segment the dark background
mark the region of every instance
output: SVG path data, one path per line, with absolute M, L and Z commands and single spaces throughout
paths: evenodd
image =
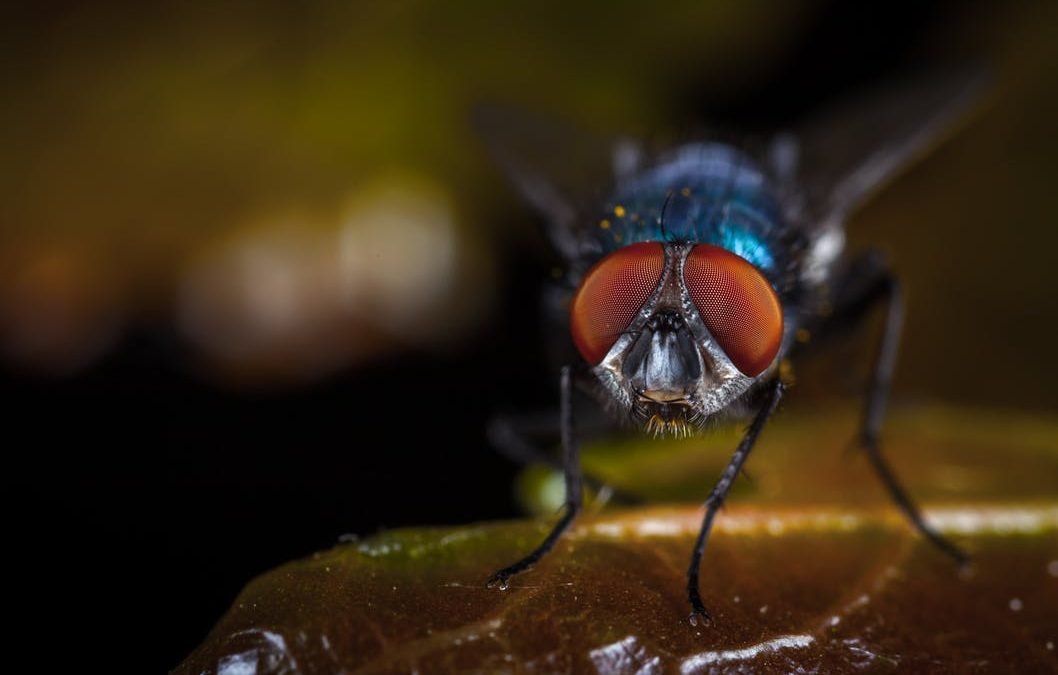
M 98 287 L 118 289 L 121 323 L 103 349 L 69 359 L 64 341 L 37 353 L 8 349 L 0 377 L 5 404 L 9 546 L 18 573 L 9 576 L 26 628 L 75 669 L 103 663 L 113 670 L 155 672 L 172 667 L 197 644 L 251 576 L 333 544 L 339 535 L 410 525 L 455 524 L 520 515 L 510 488 L 517 469 L 486 446 L 484 424 L 495 411 L 548 407 L 557 388 L 543 374 L 537 295 L 551 263 L 529 213 L 517 202 L 465 127 L 468 105 L 480 98 L 510 98 L 646 134 L 688 129 L 707 119 L 752 132 L 800 116 L 846 93 L 945 64 L 990 63 L 997 85 L 981 118 L 857 217 L 853 244 L 881 243 L 907 277 L 912 308 L 897 392 L 970 404 L 1054 411 L 1053 329 L 1054 158 L 1058 95 L 1055 15 L 1030 4 L 805 2 L 748 11 L 717 4 L 698 10 L 630 4 L 562 10 L 560 4 L 522 3 L 503 11 L 402 2 L 385 11 L 228 3 L 209 11 L 179 6 L 71 5 L 4 11 L 5 146 L 4 275 L 16 275 L 26 241 L 35 246 L 87 241 L 104 267 L 136 270 Z M 435 339 L 427 322 L 418 342 L 386 344 L 325 371 L 298 372 L 297 350 L 233 366 L 191 344 L 174 324 L 180 261 L 219 236 L 224 218 L 289 185 L 291 199 L 329 199 L 330 187 L 394 165 L 415 167 L 449 190 L 483 261 L 473 319 Z M 208 104 L 150 124 L 136 117 L 136 87 L 154 77 L 181 97 L 240 97 L 240 80 L 275 77 L 269 96 L 252 99 L 264 121 L 259 134 L 242 134 L 237 121 L 213 119 Z M 85 310 L 55 329 L 75 346 L 110 305 L 73 291 L 68 302 L 7 279 L 0 314 L 7 341 L 34 312 Z M 372 82 L 376 70 L 393 99 L 377 100 L 349 85 L 347 108 L 312 117 L 272 155 L 268 107 L 319 97 L 327 109 L 333 81 Z M 262 58 L 219 84 L 181 76 L 223 59 L 229 34 L 253 37 Z M 85 112 L 82 91 L 100 91 L 125 79 L 132 102 Z M 329 147 L 327 133 L 341 135 L 343 114 L 356 134 L 388 122 L 378 141 Z M 167 161 L 194 163 L 209 157 L 207 171 L 139 172 Z M 196 150 L 174 150 L 158 140 L 171 130 Z M 378 58 L 340 52 L 352 40 Z M 129 216 L 147 207 L 165 212 L 153 221 Z M 123 69 L 109 81 L 92 75 L 117 64 Z M 427 95 L 409 105 L 401 97 L 421 86 Z M 316 69 L 331 69 L 331 84 L 312 79 Z M 73 286 L 95 288 L 91 268 Z M 444 75 L 410 72 L 423 61 Z M 313 123 L 330 130 L 311 142 Z M 193 141 L 212 125 L 229 128 Z M 223 158 L 202 152 L 220 142 Z

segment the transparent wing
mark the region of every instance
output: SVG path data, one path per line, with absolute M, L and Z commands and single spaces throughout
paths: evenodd
M 794 136 L 799 142 L 796 177 L 805 199 L 803 207 L 809 220 L 824 228 L 840 226 L 848 215 L 898 174 L 919 159 L 956 129 L 958 122 L 967 118 L 967 113 L 982 97 L 988 78 L 983 69 L 954 73 L 934 74 L 882 89 L 839 106 L 795 131 Z
M 556 250 L 569 261 L 575 261 L 579 253 L 579 230 L 596 221 L 596 210 L 602 198 L 622 176 L 630 174 L 637 169 L 640 161 L 639 145 L 632 140 L 579 129 L 549 116 L 508 105 L 491 103 L 476 106 L 473 112 L 473 126 L 494 160 L 502 169 L 521 196 L 543 217 L 547 234 Z
M 983 68 L 927 76 L 882 88 L 839 105 L 777 137 L 766 155 L 792 219 L 808 230 L 820 249 L 840 249 L 841 228 L 848 215 L 888 182 L 949 135 L 981 95 L 988 80 Z M 629 139 L 576 128 L 553 117 L 509 105 L 485 104 L 476 106 L 472 119 L 476 132 L 522 197 L 543 216 L 550 242 L 567 261 L 576 262 L 581 255 L 582 230 L 596 223 L 598 205 L 614 186 L 663 154 L 660 148 L 644 146 Z M 821 251 L 817 257 L 822 264 L 832 256 Z

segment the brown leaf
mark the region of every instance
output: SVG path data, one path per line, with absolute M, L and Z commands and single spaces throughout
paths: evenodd
M 692 507 L 650 507 L 584 516 L 536 568 L 513 579 L 507 592 L 484 587 L 490 573 L 524 555 L 545 536 L 550 519 L 442 529 L 399 529 L 285 565 L 251 582 L 201 646 L 174 672 L 186 674 L 456 672 L 702 673 L 707 672 L 1034 672 L 1058 670 L 1058 503 L 1055 499 L 1055 424 L 1026 417 L 925 408 L 897 413 L 890 428 L 894 463 L 930 500 L 926 518 L 973 554 L 973 566 L 964 572 L 914 533 L 891 505 L 851 493 L 879 491 L 856 458 L 835 457 L 853 417 L 831 415 L 832 425 L 800 416 L 769 429 L 751 466 L 755 481 L 720 514 L 703 561 L 701 587 L 713 624 L 690 625 L 684 575 L 702 511 Z M 637 445 L 612 449 L 609 478 L 629 478 L 628 488 L 642 484 L 646 453 L 663 453 L 653 478 L 664 478 L 665 461 L 690 466 L 689 454 Z M 954 501 L 962 484 L 987 497 L 972 505 Z M 726 453 L 701 451 L 693 454 L 716 464 Z M 586 464 L 604 469 L 599 447 Z M 710 447 L 724 442 L 724 434 L 698 442 Z
M 972 550 L 976 563 L 969 574 L 960 574 L 950 562 L 913 535 L 893 512 L 732 508 L 718 527 L 706 557 L 702 589 L 715 622 L 696 628 L 688 624 L 683 572 L 699 516 L 697 510 L 641 510 L 585 519 L 537 569 L 515 579 L 507 592 L 484 588 L 486 575 L 524 552 L 544 534 L 544 528 L 518 523 L 451 529 L 397 531 L 291 563 L 252 582 L 204 643 L 176 673 L 274 673 L 511 671 L 608 673 L 786 671 L 840 672 L 867 668 L 884 671 L 963 670 L 1024 673 L 1056 668 L 1058 585 L 1058 506 L 1027 506 L 936 510 L 928 515 Z

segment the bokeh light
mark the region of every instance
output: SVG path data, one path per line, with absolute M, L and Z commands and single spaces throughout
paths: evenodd
M 491 287 L 482 255 L 457 223 L 450 198 L 439 187 L 421 179 L 391 177 L 378 179 L 351 193 L 342 209 L 326 217 L 291 214 L 247 226 L 195 257 L 184 273 L 179 296 L 179 313 L 182 332 L 220 371 L 250 379 L 307 380 L 383 353 L 412 348 L 435 348 L 460 335 L 482 313 L 489 293 L 467 291 Z

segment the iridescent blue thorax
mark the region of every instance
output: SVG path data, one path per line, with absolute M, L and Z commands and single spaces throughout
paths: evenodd
M 683 147 L 669 160 L 620 185 L 605 204 L 606 210 L 589 235 L 600 257 L 623 246 L 644 241 L 676 241 L 712 244 L 730 250 L 755 265 L 778 287 L 788 262 L 785 258 L 789 255 L 783 238 L 787 235 L 781 207 L 767 178 L 750 158 L 731 147 L 720 144 L 696 144 Z

